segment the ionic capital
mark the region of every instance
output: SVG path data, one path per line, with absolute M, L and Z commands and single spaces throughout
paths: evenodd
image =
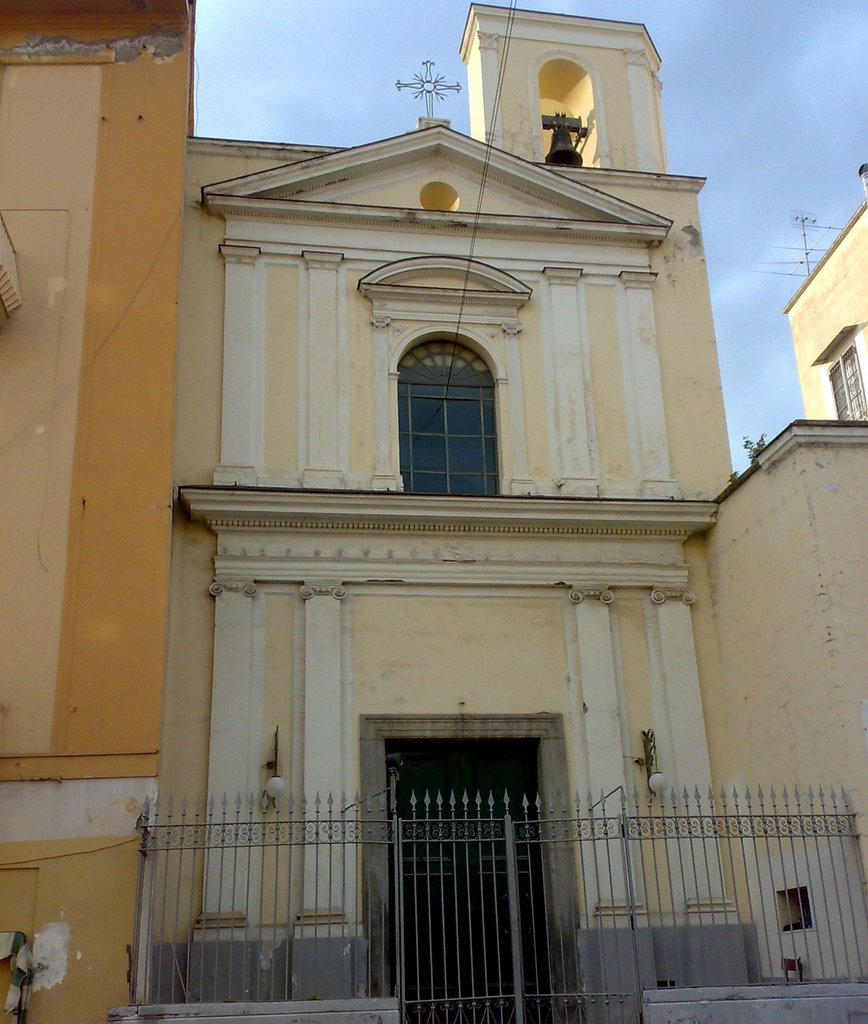
M 238 593 L 248 597 L 252 597 L 256 595 L 258 588 L 254 582 L 216 580 L 209 586 L 209 593 L 216 598 L 225 593 Z
M 569 600 L 573 603 L 578 605 L 586 599 L 594 600 L 598 600 L 605 605 L 609 605 L 613 603 L 615 595 L 613 591 L 607 587 L 593 589 L 585 588 L 571 588 L 568 594 Z
M 321 584 L 323 585 L 305 585 L 301 587 L 299 592 L 302 599 L 306 601 L 316 597 L 330 596 L 339 601 L 343 600 L 346 596 L 346 591 L 342 586 Z
M 389 315 L 381 313 L 374 313 L 371 317 L 371 323 L 374 328 L 379 329 L 385 329 L 391 324 L 391 318 Z
M 656 587 L 651 590 L 650 597 L 652 602 L 658 605 L 662 605 L 668 600 L 680 600 L 687 605 L 692 605 L 696 599 L 695 593 L 687 588 L 664 588 Z
M 510 321 L 503 321 L 501 324 L 501 331 L 506 335 L 512 337 L 516 337 L 522 332 L 523 328 L 522 324 L 517 320 L 512 320 Z
M 492 33 L 478 32 L 477 35 L 480 50 L 496 50 L 497 47 L 498 33 Z

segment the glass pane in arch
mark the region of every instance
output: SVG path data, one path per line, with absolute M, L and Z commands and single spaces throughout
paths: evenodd
M 494 408 L 494 378 L 485 361 L 476 353 L 459 343 L 443 339 L 435 339 L 416 346 L 403 357 L 399 366 L 398 392 L 400 461 L 405 491 L 420 493 L 463 494 L 496 494 L 498 489 L 496 439 Z

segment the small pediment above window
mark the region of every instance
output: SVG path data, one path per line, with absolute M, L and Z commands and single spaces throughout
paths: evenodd
M 21 305 L 21 299 L 15 251 L 2 217 L 0 217 L 0 330 L 13 311 Z
M 520 280 L 505 272 L 480 261 L 457 257 L 419 257 L 397 261 L 378 268 L 361 279 L 358 286 L 360 292 L 377 304 L 398 300 L 404 303 L 434 303 L 446 305 L 454 304 L 498 307 L 515 313 L 531 296 L 532 290 Z

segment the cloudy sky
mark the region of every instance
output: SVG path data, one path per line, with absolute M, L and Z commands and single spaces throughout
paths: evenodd
M 731 444 L 735 468 L 745 466 L 742 437 L 772 436 L 803 414 L 784 306 L 800 283 L 801 235 L 792 224 L 793 211 L 810 212 L 818 225 L 841 229 L 865 197 L 856 171 L 868 158 L 868 86 L 864 56 L 868 50 L 868 16 L 861 0 L 518 0 L 521 8 L 645 23 L 662 58 L 664 114 L 671 172 L 708 177 L 700 204 Z M 197 0 L 197 135 L 346 147 L 412 130 L 421 108 L 408 92 L 398 93 L 394 81 L 410 79 L 428 57 L 449 82 L 467 83 L 458 48 L 469 4 L 459 0 Z M 451 118 L 453 128 L 469 133 L 465 91 L 438 106 L 438 115 Z M 811 230 L 810 241 L 825 249 L 836 233 Z

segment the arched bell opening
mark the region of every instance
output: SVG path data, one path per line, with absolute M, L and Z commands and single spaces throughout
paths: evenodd
M 593 85 L 590 74 L 579 64 L 563 58 L 555 58 L 543 64 L 538 74 L 539 108 L 542 119 L 547 120 L 557 114 L 562 114 L 572 121 L 580 121 L 583 129 L 587 131 L 587 136 L 582 138 L 581 133 L 572 128 L 568 140 L 577 145 L 577 151 L 584 166 L 593 166 L 597 161 L 597 145 L 595 127 L 596 116 Z M 544 128 L 541 120 L 539 128 L 541 135 L 541 151 L 543 158 L 552 152 L 553 132 L 550 128 Z M 555 163 L 580 162 L 556 158 Z M 560 143 L 562 147 L 564 143 L 562 136 Z

